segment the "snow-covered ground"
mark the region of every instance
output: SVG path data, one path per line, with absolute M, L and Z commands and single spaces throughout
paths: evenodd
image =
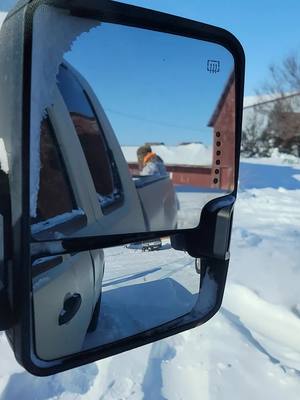
M 212 400 L 246 399 L 298 400 L 300 391 L 300 304 L 299 293 L 300 271 L 300 165 L 296 158 L 277 156 L 269 160 L 243 160 L 241 167 L 240 184 L 241 188 L 236 206 L 231 249 L 231 261 L 224 301 L 220 312 L 211 320 L 201 327 L 150 345 L 55 376 L 44 378 L 33 377 L 23 370 L 15 361 L 4 336 L 0 336 L 0 385 L 1 399 L 9 400 L 18 398 L 34 400 L 58 399 L 111 400 L 129 399 L 162 400 L 197 399 Z M 169 249 L 150 253 L 152 268 L 165 262 Z M 197 193 L 183 193 L 186 202 L 190 197 L 191 209 L 197 200 Z M 115 249 L 111 257 L 119 256 Z M 188 261 L 183 257 L 179 262 Z

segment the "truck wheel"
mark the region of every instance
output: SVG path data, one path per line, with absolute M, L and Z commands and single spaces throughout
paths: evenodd
M 98 322 L 99 314 L 100 314 L 101 298 L 101 292 L 98 300 L 95 306 L 93 313 L 88 329 L 88 333 L 94 332 L 96 330 Z

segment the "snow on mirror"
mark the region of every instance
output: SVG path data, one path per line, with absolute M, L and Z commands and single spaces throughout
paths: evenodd
M 59 238 L 64 236 L 103 235 L 197 227 L 202 208 L 211 199 L 222 196 L 232 191 L 234 185 L 235 99 L 234 62 L 232 55 L 222 46 L 204 41 L 143 29 L 67 16 L 48 5 L 37 9 L 34 17 L 31 119 L 31 158 L 30 207 L 33 235 L 35 239 Z M 53 18 L 55 18 L 56 34 L 45 50 L 41 39 L 48 27 L 52 31 Z M 65 32 L 66 22 L 70 27 L 70 32 Z M 193 200 L 192 212 L 190 206 L 191 192 Z
M 35 13 L 33 22 L 31 123 L 30 138 L 30 213 L 32 240 L 44 240 L 75 236 L 102 235 L 190 228 L 198 225 L 202 208 L 210 200 L 232 191 L 234 183 L 235 86 L 233 57 L 225 48 L 215 44 L 179 36 L 70 16 L 51 6 L 41 6 Z M 208 312 L 215 303 L 214 290 L 217 285 L 209 269 L 183 252 L 173 249 L 169 238 L 158 235 L 157 239 L 123 246 L 41 258 L 32 257 L 33 323 L 36 353 L 41 359 L 50 360 L 91 348 L 106 345 L 167 324 L 183 316 Z

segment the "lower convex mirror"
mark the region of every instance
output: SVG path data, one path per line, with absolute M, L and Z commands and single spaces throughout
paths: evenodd
M 52 374 L 137 347 L 202 324 L 212 317 L 221 305 L 227 273 L 233 208 L 236 197 L 242 109 L 244 60 L 242 47 L 231 34 L 221 29 L 181 18 L 112 1 L 77 0 L 73 1 L 25 0 L 9 15 L 0 31 L 0 94 L 5 100 L 0 103 L 1 183 L 0 225 L 7 234 L 0 252 L 0 262 L 6 272 L 0 275 L 0 304 L 11 305 L 11 314 L 0 315 L 0 328 L 6 329 L 17 359 L 29 371 L 38 375 Z
M 32 265 L 33 286 L 33 317 L 37 356 L 45 360 L 51 360 L 89 349 L 117 342 L 156 328 L 189 314 L 195 308 L 201 309 L 200 277 L 194 266 L 194 259 L 187 254 L 173 249 L 168 238 L 159 239 L 106 249 L 61 256 L 42 258 L 35 260 Z

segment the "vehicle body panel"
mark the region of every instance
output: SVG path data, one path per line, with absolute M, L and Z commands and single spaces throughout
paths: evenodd
M 84 252 L 71 256 L 64 256 L 61 263 L 43 273 L 37 275 L 33 280 L 33 294 L 34 321 L 36 345 L 37 354 L 41 359 L 50 360 L 78 351 L 84 340 L 94 307 L 94 298 L 93 294 L 94 280 L 93 265 L 89 252 Z M 67 296 L 76 293 L 80 294 L 82 302 L 77 312 L 68 324 L 59 325 L 59 317 L 63 310 L 64 302 Z M 45 261 L 38 260 L 33 266 L 33 270 Z
M 148 228 L 150 231 L 171 229 L 176 229 L 177 221 L 177 209 L 178 205 L 174 188 L 169 176 L 162 177 L 156 176 L 150 177 L 146 176 L 140 178 L 134 182 L 136 182 L 137 191 L 143 208 L 145 219 L 148 223 Z M 139 181 L 143 181 L 142 185 Z
M 168 176 L 162 178 L 148 177 L 147 184 L 136 186 L 129 172 L 128 166 L 112 129 L 106 119 L 103 109 L 84 79 L 80 76 L 80 84 L 91 102 L 101 125 L 102 131 L 120 175 L 123 194 L 122 201 L 118 203 L 111 209 L 103 210 L 97 194 L 89 166 L 75 127 L 75 122 L 72 118 L 59 87 L 56 87 L 53 104 L 46 110 L 57 142 L 59 146 L 63 161 L 77 207 L 81 210 L 85 218 L 85 223 L 78 229 L 74 221 L 80 217 L 76 214 L 67 221 L 52 226 L 51 230 L 47 228 L 47 221 L 32 227 L 35 238 L 40 238 L 57 235 L 57 231 L 64 235 L 66 224 L 70 228 L 73 222 L 74 230 L 67 229 L 73 235 L 83 234 L 90 235 L 95 231 L 103 234 L 165 229 L 173 229 L 176 224 L 176 195 L 172 184 Z M 34 278 L 33 284 L 36 346 L 38 355 L 43 359 L 53 359 L 71 353 L 82 346 L 94 310 L 101 295 L 101 289 L 104 271 L 104 251 L 100 249 L 73 255 L 63 256 L 63 260 L 52 268 L 47 268 Z M 58 317 L 62 311 L 66 297 L 75 294 L 81 295 L 82 302 L 76 314 L 67 324 L 58 325 Z M 77 79 L 80 75 L 68 64 L 67 69 L 70 74 L 76 74 Z M 41 259 L 34 262 L 33 270 L 38 263 L 41 270 L 41 264 L 50 261 Z M 61 200 L 56 198 L 49 198 L 49 203 Z M 51 336 L 51 345 L 47 345 Z M 103 130 L 103 124 L 107 130 Z

